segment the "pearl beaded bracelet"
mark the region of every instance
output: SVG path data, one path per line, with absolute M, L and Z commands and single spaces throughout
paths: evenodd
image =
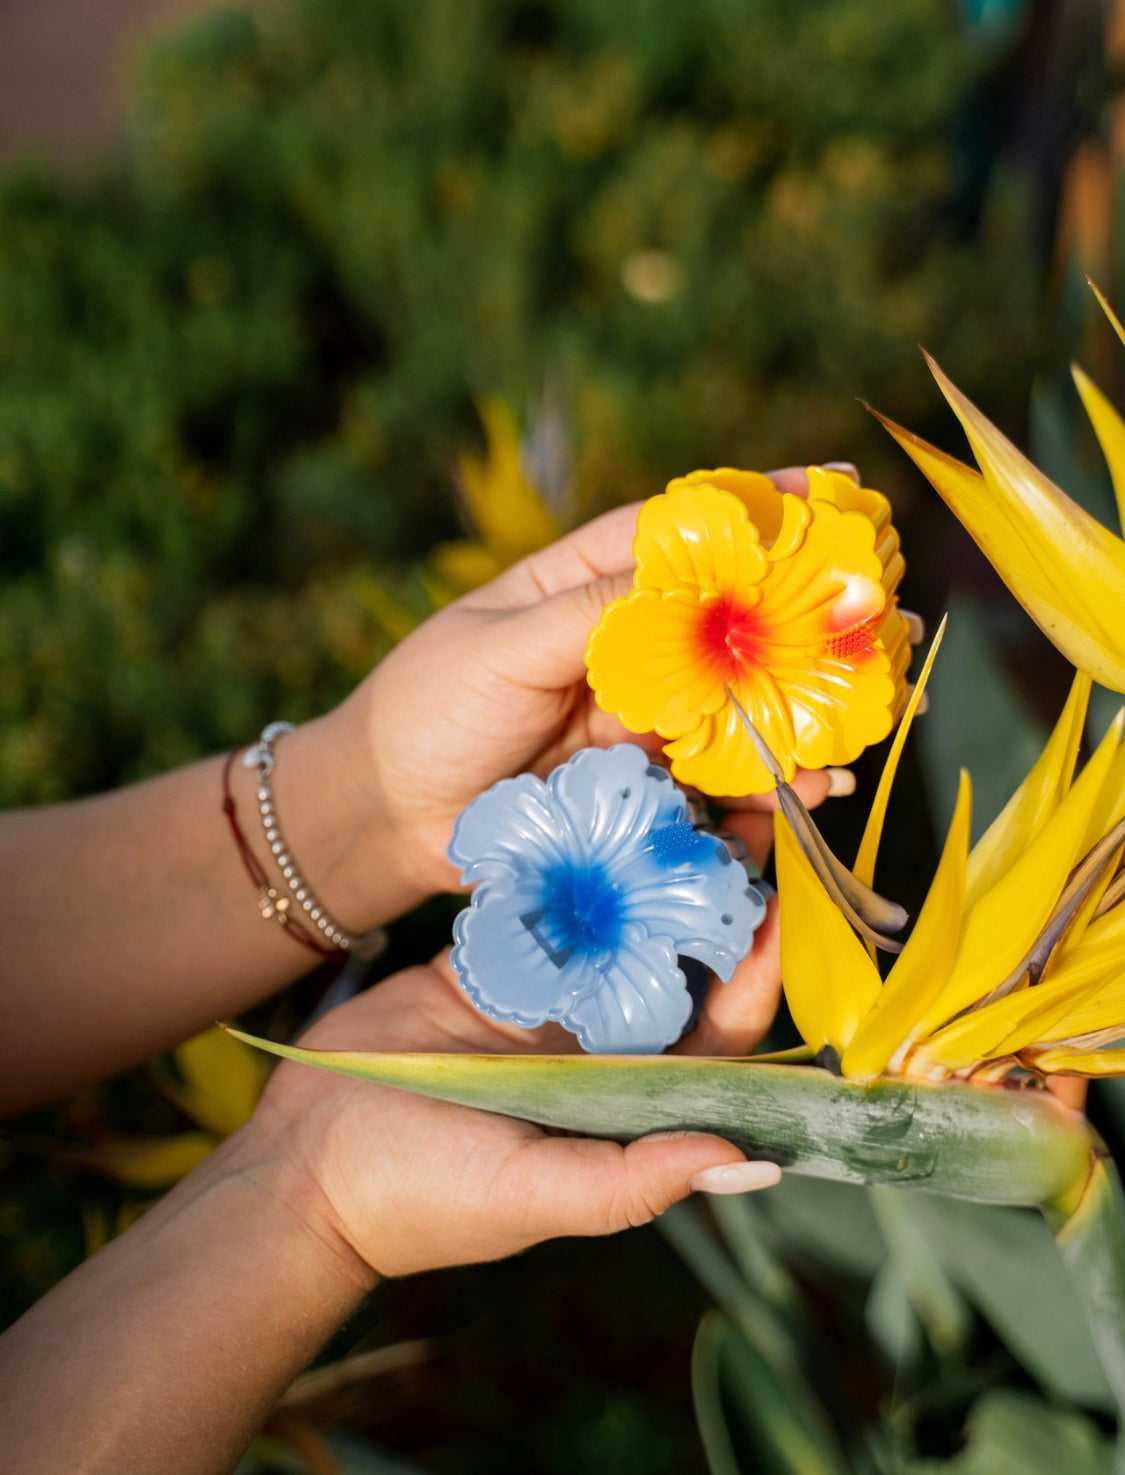
M 256 744 L 243 755 L 243 767 L 257 772 L 256 800 L 266 844 L 290 895 L 280 895 L 253 854 L 239 826 L 229 783 L 229 773 L 235 754 L 229 756 L 223 774 L 224 808 L 246 870 L 259 889 L 259 912 L 264 920 L 275 920 L 298 941 L 314 951 L 330 957 L 353 956 L 371 961 L 386 945 L 386 932 L 378 926 L 363 936 L 353 936 L 336 921 L 317 898 L 299 868 L 281 832 L 272 794 L 271 778 L 276 762 L 274 745 L 283 735 L 294 730 L 293 724 L 281 721 L 268 724 Z
M 276 762 L 273 746 L 281 737 L 294 730 L 294 724 L 284 721 L 274 721 L 264 728 L 255 747 L 251 748 L 242 759 L 244 767 L 256 770 L 258 785 L 256 795 L 263 832 L 267 845 L 293 899 L 334 950 L 348 954 L 362 947 L 371 937 L 356 937 L 347 932 L 331 915 L 315 895 L 297 865 L 282 835 L 274 804 L 271 783 L 271 778 Z

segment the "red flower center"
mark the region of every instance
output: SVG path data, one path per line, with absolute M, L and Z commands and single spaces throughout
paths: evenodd
M 763 663 L 768 642 L 767 629 L 758 612 L 747 609 L 731 596 L 724 596 L 707 606 L 703 611 L 698 630 L 698 641 L 704 657 L 727 679 L 744 666 Z

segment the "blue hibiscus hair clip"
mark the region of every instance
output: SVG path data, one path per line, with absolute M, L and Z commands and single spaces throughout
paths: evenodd
M 693 1003 L 681 959 L 696 959 L 727 982 L 748 950 L 766 909 L 763 897 L 721 839 L 692 827 L 686 797 L 640 747 L 624 743 L 607 749 L 584 748 L 542 780 L 529 774 L 501 781 L 472 802 L 457 819 L 448 853 L 467 884 L 476 884 L 470 904 L 455 920 L 452 962 L 463 988 L 476 1007 L 491 1017 L 528 1027 L 557 1020 L 590 1052 L 656 1053 L 679 1038 L 691 1018 Z

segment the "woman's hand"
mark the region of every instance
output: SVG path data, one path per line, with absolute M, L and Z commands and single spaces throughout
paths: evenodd
M 474 797 L 498 780 L 527 770 L 544 775 L 581 747 L 631 741 L 658 753 L 661 741 L 652 734 L 638 737 L 597 707 L 585 678 L 584 653 L 588 637 L 608 602 L 629 592 L 633 573 L 632 545 L 639 506 L 633 505 L 611 511 L 506 571 L 502 576 L 435 615 L 396 647 L 336 715 L 367 735 L 374 808 L 387 817 L 395 867 L 406 867 L 417 897 L 456 887 L 456 873 L 444 855 L 456 816 Z M 831 791 L 849 792 L 838 771 L 800 774 L 796 783 L 807 805 L 817 804 Z M 771 475 L 787 491 L 805 490 L 805 472 L 791 468 Z M 738 801 L 747 813 L 769 814 L 773 797 Z
M 316 1190 L 301 1197 L 323 1216 L 316 1230 L 329 1242 L 347 1244 L 363 1264 L 384 1276 L 503 1257 L 549 1237 L 609 1233 L 650 1220 L 695 1188 L 728 1193 L 770 1185 L 780 1174 L 771 1163 L 747 1163 L 738 1149 L 718 1138 L 697 1133 L 647 1137 L 628 1146 L 551 1134 L 530 1124 L 285 1062 L 277 1070 L 247 1131 L 264 1139 Z M 300 1042 L 309 1048 L 424 1052 L 555 1053 L 575 1051 L 574 1037 L 555 1024 L 531 1031 L 489 1020 L 468 1004 L 443 953 L 432 965 L 405 970 L 335 1010 L 318 1023 Z M 705 1001 L 698 1025 L 677 1049 L 697 1053 L 752 1050 L 772 1017 L 778 994 L 777 940 L 773 913 L 757 934 L 755 947 L 728 985 L 714 984 Z

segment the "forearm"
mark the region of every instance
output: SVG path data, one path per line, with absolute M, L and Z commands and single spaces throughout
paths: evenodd
M 222 809 L 221 759 L 214 759 L 102 798 L 0 817 L 1 932 L 5 979 L 0 996 L 0 1114 L 15 1112 L 117 1071 L 268 995 L 314 965 L 316 957 L 261 914 Z M 348 930 L 360 933 L 416 904 L 420 888 L 400 861 L 404 848 L 393 833 L 363 757 L 362 734 L 349 732 L 347 709 L 289 734 L 278 744 L 273 789 L 286 840 L 318 897 Z M 241 827 L 273 883 L 283 886 L 259 825 L 255 775 L 236 762 L 231 777 Z
M 281 1393 L 374 1284 L 375 1278 L 349 1247 L 326 1232 L 307 1185 L 281 1168 L 252 1136 L 238 1134 L 133 1227 L 70 1276 L 0 1338 L 0 1443 L 9 1475 L 54 1475 L 65 1469 L 92 1475 L 202 1475 L 230 1471 Z

